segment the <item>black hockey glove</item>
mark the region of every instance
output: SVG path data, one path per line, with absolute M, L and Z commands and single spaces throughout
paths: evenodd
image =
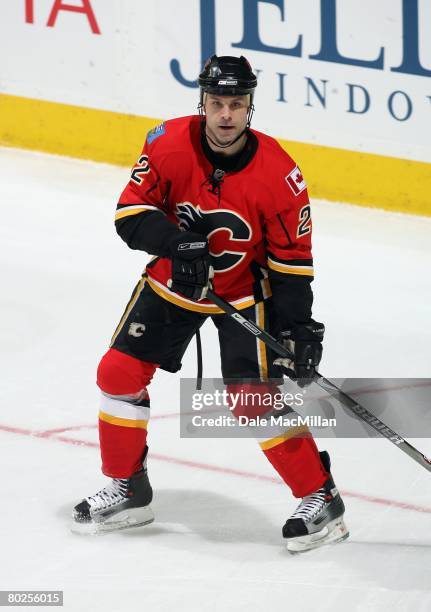
M 282 367 L 284 373 L 290 378 L 297 381 L 298 385 L 302 387 L 307 387 L 311 383 L 322 356 L 322 342 L 325 329 L 324 325 L 313 320 L 306 324 L 297 325 L 290 330 L 281 332 L 280 337 L 281 343 L 292 353 L 294 357 L 293 361 L 282 357 L 275 359 L 274 364 Z
M 172 261 L 172 277 L 168 282 L 168 287 L 174 291 L 178 292 L 190 299 L 197 301 L 204 299 L 207 291 L 210 286 L 210 282 L 214 275 L 213 269 L 210 262 L 209 247 L 207 237 L 196 233 L 184 231 L 169 240 L 168 247 L 169 255 Z

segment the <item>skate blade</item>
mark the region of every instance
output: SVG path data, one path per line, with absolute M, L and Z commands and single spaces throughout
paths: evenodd
M 150 506 L 140 508 L 135 508 L 123 511 L 114 516 L 109 518 L 102 522 L 93 521 L 84 523 L 73 521 L 71 527 L 72 533 L 80 535 L 103 535 L 112 532 L 125 529 L 144 526 L 153 522 L 155 517 Z
M 323 530 L 317 533 L 292 539 L 287 542 L 287 549 L 290 554 L 295 554 L 315 549 L 328 544 L 334 544 L 346 540 L 349 536 L 349 532 L 344 522 L 343 518 L 338 518 L 327 524 Z

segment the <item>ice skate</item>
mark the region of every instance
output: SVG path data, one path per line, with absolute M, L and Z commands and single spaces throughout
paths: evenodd
M 303 498 L 301 502 L 295 511 L 285 524 L 283 528 L 283 537 L 287 539 L 287 550 L 293 554 L 310 550 L 327 544 L 339 542 L 345 540 L 349 535 L 344 519 L 345 506 L 331 476 L 330 475 L 322 488 Z M 326 470 L 330 472 L 330 462 L 328 453 L 324 450 L 320 455 Z
M 152 500 L 153 493 L 149 481 L 145 464 L 143 468 L 129 478 L 121 479 L 114 478 L 109 485 L 92 496 L 87 497 L 74 508 L 73 513 L 72 532 L 85 535 L 96 535 L 127 528 L 142 526 L 153 522 L 154 515 L 149 505 Z

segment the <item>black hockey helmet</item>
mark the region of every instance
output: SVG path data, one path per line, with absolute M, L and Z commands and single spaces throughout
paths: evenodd
M 244 56 L 239 57 L 231 56 L 220 56 L 214 55 L 206 61 L 203 71 L 200 73 L 198 81 L 201 91 L 218 95 L 240 95 L 253 94 L 257 84 L 257 80 L 256 76 L 252 71 L 251 65 Z

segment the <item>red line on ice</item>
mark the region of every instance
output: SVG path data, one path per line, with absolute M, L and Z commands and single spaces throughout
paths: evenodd
M 192 468 L 225 474 L 279 484 L 284 484 L 279 478 L 272 476 L 258 474 L 246 471 L 178 458 L 162 455 L 155 453 L 151 453 L 151 459 L 172 463 Z M 85 428 L 94 428 L 94 425 L 88 426 L 83 425 L 42 431 L 36 431 L 4 425 L 0 425 L 0 431 L 12 433 L 32 437 L 47 439 L 76 446 L 83 446 L 93 448 L 99 448 L 99 443 L 77 439 L 55 434 L 67 431 L 78 430 Z M 407 510 L 431 514 L 431 508 L 394 500 L 387 499 L 354 492 L 343 490 L 342 492 L 343 496 L 354 498 L 371 503 Z

